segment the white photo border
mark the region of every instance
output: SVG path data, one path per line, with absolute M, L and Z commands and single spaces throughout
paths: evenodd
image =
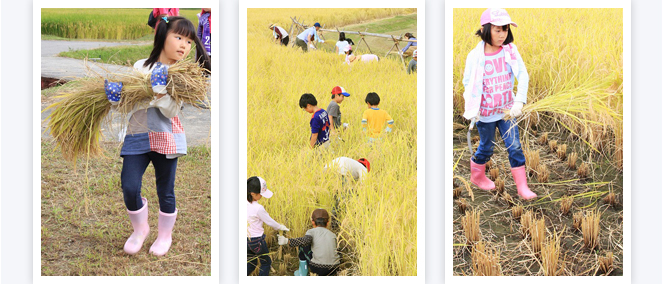
M 476 1 L 447 0 L 445 4 L 445 107 L 449 110 L 453 105 L 453 8 L 484 8 L 493 7 L 497 4 L 506 9 L 511 8 L 623 8 L 623 14 L 623 105 L 624 109 L 623 130 L 623 172 L 624 176 L 623 181 L 624 234 L 623 275 L 606 277 L 566 276 L 562 278 L 552 277 L 526 276 L 485 276 L 481 277 L 473 276 L 453 276 L 453 251 L 450 247 L 453 243 L 453 207 L 451 203 L 453 199 L 451 189 L 445 189 L 445 283 L 461 283 L 465 284 L 490 282 L 495 283 L 529 283 L 533 281 L 540 283 L 556 283 L 563 281 L 570 283 L 631 283 L 631 155 L 631 13 L 631 0 L 616 0 L 600 1 L 574 0 L 548 1 L 544 2 L 515 0 L 497 2 L 484 0 Z M 453 111 L 447 111 L 445 115 L 445 155 L 444 164 L 446 184 L 450 184 L 453 178 L 453 155 L 449 155 L 453 150 L 453 124 Z
M 60 283 L 65 284 L 86 283 L 113 284 L 119 281 L 126 283 L 158 283 L 162 284 L 197 283 L 219 283 L 219 156 L 219 109 L 220 105 L 218 97 L 220 84 L 219 83 L 220 66 L 218 62 L 219 56 L 214 56 L 211 63 L 212 69 L 211 84 L 212 88 L 211 113 L 210 153 L 211 165 L 211 260 L 210 264 L 211 276 L 64 276 L 41 276 L 41 119 L 40 88 L 41 74 L 41 8 L 142 8 L 157 4 L 153 1 L 137 0 L 118 0 L 102 2 L 95 1 L 37 0 L 33 3 L 33 24 L 32 28 L 33 42 L 33 117 L 32 128 L 33 132 L 33 213 L 32 224 L 33 248 L 32 252 L 33 258 L 32 275 L 34 283 Z M 166 0 L 158 3 L 160 5 L 186 8 L 211 7 L 213 11 L 220 11 L 219 1 L 203 0 L 191 0 L 184 3 L 180 1 Z M 219 37 L 212 36 L 212 54 L 219 54 Z M 219 31 L 219 21 L 212 21 L 212 30 Z
M 320 2 L 299 0 L 295 1 L 279 2 L 260 0 L 252 0 L 239 2 L 239 56 L 240 60 L 239 69 L 239 138 L 239 171 L 238 184 L 242 185 L 248 176 L 247 168 L 247 49 L 242 47 L 247 41 L 247 9 L 252 8 L 394 8 L 417 8 L 417 28 L 418 50 L 425 55 L 425 0 L 401 1 L 390 0 L 377 2 L 340 0 L 331 2 Z M 417 219 L 417 276 L 352 276 L 344 277 L 342 281 L 349 283 L 361 283 L 365 281 L 379 281 L 383 283 L 401 283 L 405 281 L 413 283 L 424 283 L 425 277 L 425 157 L 425 61 L 419 61 L 417 86 Z M 238 251 L 240 264 L 238 269 L 239 283 L 259 283 L 263 278 L 246 276 L 243 263 L 246 262 L 246 203 L 243 195 L 239 194 L 238 229 Z M 268 280 L 275 283 L 304 283 L 312 281 L 305 278 L 294 277 L 273 277 Z M 337 283 L 340 279 L 333 277 L 317 277 L 315 281 L 321 283 Z

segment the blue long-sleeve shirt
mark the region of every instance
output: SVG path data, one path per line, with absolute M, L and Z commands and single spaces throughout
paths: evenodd
M 405 52 L 409 47 L 413 46 L 417 46 L 417 42 L 408 42 L 408 43 L 401 51 L 401 52 Z M 412 37 L 408 39 L 412 40 L 416 40 L 416 38 Z

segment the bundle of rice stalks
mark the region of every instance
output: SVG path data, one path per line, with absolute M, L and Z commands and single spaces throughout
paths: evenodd
M 616 195 L 614 192 L 610 192 L 604 197 L 603 201 L 608 204 L 609 204 L 614 207 L 617 205 L 617 200 Z
M 551 153 L 555 153 L 557 149 L 557 140 L 550 140 L 548 146 L 549 144 L 549 150 Z
M 557 150 L 557 155 L 560 160 L 563 161 L 566 159 L 567 145 L 565 144 L 563 144 L 559 146 Z
M 466 199 L 462 198 L 461 198 L 455 203 L 457 203 L 458 209 L 460 213 L 461 214 L 465 214 L 466 211 L 469 206 L 469 205 Z
M 461 195 L 462 197 L 462 191 L 463 193 L 462 187 L 457 187 L 453 189 L 453 198 L 456 199 L 460 197 Z
M 494 181 L 498 178 L 499 174 L 499 169 L 496 167 L 492 167 L 489 172 L 490 176 L 490 179 Z
M 537 181 L 540 183 L 544 183 L 548 181 L 549 176 L 549 172 L 546 166 L 542 164 L 538 166 L 537 171 Z
M 541 151 L 538 150 L 534 151 L 527 151 L 525 152 L 526 162 L 526 167 L 530 176 L 535 172 L 540 162 L 540 152 Z
M 563 197 L 560 202 L 560 212 L 564 215 L 568 214 L 569 213 L 574 199 L 573 196 L 566 196 L 568 197 Z
M 589 167 L 587 163 L 582 162 L 580 166 L 578 168 L 577 173 L 580 178 L 587 178 L 589 174 Z
M 596 76 L 595 79 L 585 80 L 581 84 L 569 83 L 561 83 L 558 87 L 549 89 L 548 94 L 541 94 L 538 101 L 526 104 L 522 110 L 523 115 L 518 120 L 527 120 L 531 116 L 536 116 L 540 119 L 549 118 L 553 120 L 577 137 L 594 150 L 599 151 L 597 146 L 611 140 L 608 136 L 615 136 L 615 128 L 622 128 L 622 114 L 613 104 L 621 99 L 621 86 L 613 87 L 613 80 L 604 76 Z M 503 119 L 509 119 L 508 115 Z M 555 152 L 556 148 L 550 151 Z
M 558 276 L 560 271 L 559 267 L 560 247 L 560 240 L 559 236 L 555 231 L 551 236 L 547 237 L 546 241 L 541 250 L 541 255 L 542 265 L 543 271 L 545 276 Z
M 466 212 L 465 216 L 461 217 L 461 224 L 465 235 L 469 244 L 474 244 L 480 241 L 481 237 L 480 224 L 480 211 L 475 209 Z
M 567 166 L 568 164 L 569 169 L 576 169 L 577 153 L 575 152 L 571 152 L 573 153 L 569 154 L 567 161 Z
M 521 215 L 520 219 L 521 225 L 521 232 L 524 238 L 526 238 L 530 233 L 530 228 L 532 225 L 533 214 L 531 210 L 527 210 L 526 212 Z
M 599 243 L 600 221 L 601 213 L 594 211 L 590 211 L 582 218 L 582 222 L 581 226 L 582 230 L 583 240 L 584 247 L 593 250 Z
M 492 249 L 488 247 L 483 241 L 477 243 L 473 246 L 471 255 L 472 261 L 472 268 L 474 276 L 501 276 L 502 274 L 501 267 L 499 261 L 500 251 L 496 249 Z
M 531 224 L 530 229 L 531 242 L 532 248 L 535 253 L 539 253 L 543 245 L 545 238 L 546 229 L 545 224 L 545 219 L 543 216 L 541 219 L 537 219 Z
M 499 177 L 498 177 L 495 182 L 495 187 L 498 194 L 503 194 L 504 192 L 505 187 L 505 183 L 503 179 Z
M 573 214 L 573 226 L 576 230 L 580 230 L 582 222 L 583 214 L 582 212 L 578 211 Z
M 611 273 L 613 269 L 614 265 L 614 257 L 612 252 L 608 252 L 607 254 L 606 252 L 606 256 L 600 256 L 598 257 L 598 261 L 599 267 L 602 272 L 607 275 Z
M 522 217 L 521 216 L 523 211 L 523 207 L 521 204 L 517 204 L 517 205 L 512 207 L 511 210 L 513 218 L 517 219 Z
M 537 142 L 542 145 L 547 145 L 548 143 L 548 132 L 545 133 L 544 133 L 538 138 Z
M 102 151 L 99 143 L 102 135 L 100 131 L 103 123 L 111 109 L 111 105 L 105 94 L 104 78 L 97 74 L 92 77 L 81 78 L 69 87 L 65 87 L 57 98 L 60 99 L 43 110 L 54 109 L 48 117 L 48 129 L 60 148 L 63 156 L 67 161 L 74 162 L 80 155 L 87 156 L 98 156 Z M 181 61 L 171 66 L 168 70 L 169 74 L 167 88 L 169 94 L 177 101 L 194 105 L 201 101 L 207 101 L 208 81 L 203 75 L 205 70 L 192 61 Z M 109 81 L 122 82 L 124 86 L 121 93 L 121 98 L 117 108 L 120 113 L 126 114 L 135 107 L 146 106 L 154 96 L 151 88 L 150 74 L 144 74 L 136 71 L 128 74 L 111 73 Z

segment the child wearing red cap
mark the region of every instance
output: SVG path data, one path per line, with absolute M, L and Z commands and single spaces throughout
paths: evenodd
M 538 196 L 528 188 L 525 166 L 526 160 L 521 147 L 517 122 L 514 118 L 521 115 L 523 106 L 526 103 L 529 77 L 522 58 L 513 42 L 514 37 L 510 26 L 518 27 L 512 20 L 505 9 L 490 9 L 484 10 L 480 21 L 481 27 L 476 33 L 481 39 L 477 46 L 468 54 L 463 78 L 465 107 L 463 116 L 471 121 L 470 130 L 475 122 L 480 136 L 480 145 L 470 160 L 471 172 L 471 182 L 483 190 L 491 190 L 495 188 L 495 184 L 485 176 L 485 163 L 490 160 L 493 153 L 495 130 L 498 129 L 505 144 L 508 153 L 511 170 L 519 196 L 526 200 L 532 199 Z M 508 120 L 503 120 L 505 111 L 508 111 L 513 118 Z M 517 94 L 512 94 L 516 78 L 518 82 Z
M 339 104 L 343 102 L 344 98 L 350 96 L 350 94 L 346 92 L 344 88 L 339 86 L 337 86 L 332 89 L 331 94 L 332 94 L 331 98 L 332 100 L 329 104 L 326 111 L 327 111 L 330 121 L 332 122 L 331 135 L 335 135 L 336 134 L 335 130 L 342 127 L 345 128 L 347 127 L 347 123 L 343 125 L 341 118 L 341 113 Z
M 308 230 L 303 237 L 290 239 L 283 236 L 278 236 L 278 244 L 283 245 L 287 244 L 293 247 L 301 247 L 298 259 L 307 261 L 310 271 L 320 276 L 326 276 L 335 275 L 339 267 L 340 263 L 339 256 L 337 252 L 337 242 L 336 235 L 327 228 L 330 220 L 328 212 L 324 209 L 315 209 L 312 214 L 311 221 L 313 228 Z
M 272 198 L 273 192 L 267 189 L 265 180 L 260 177 L 252 176 L 247 181 L 247 238 L 247 275 L 250 275 L 256 268 L 259 258 L 260 262 L 259 276 L 268 276 L 270 271 L 271 261 L 267 244 L 265 240 L 263 225 L 264 222 L 275 230 L 290 231 L 285 225 L 278 223 L 271 218 L 262 205 L 257 202 L 263 197 L 268 198 Z

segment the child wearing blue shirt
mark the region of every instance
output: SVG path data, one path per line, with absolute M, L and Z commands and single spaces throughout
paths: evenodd
M 330 123 L 328 113 L 323 109 L 318 107 L 316 98 L 311 93 L 305 93 L 300 97 L 299 104 L 300 108 L 308 112 L 313 114 L 310 121 L 311 133 L 309 144 L 310 148 L 315 148 L 321 145 L 325 148 L 329 148 L 329 139 Z

